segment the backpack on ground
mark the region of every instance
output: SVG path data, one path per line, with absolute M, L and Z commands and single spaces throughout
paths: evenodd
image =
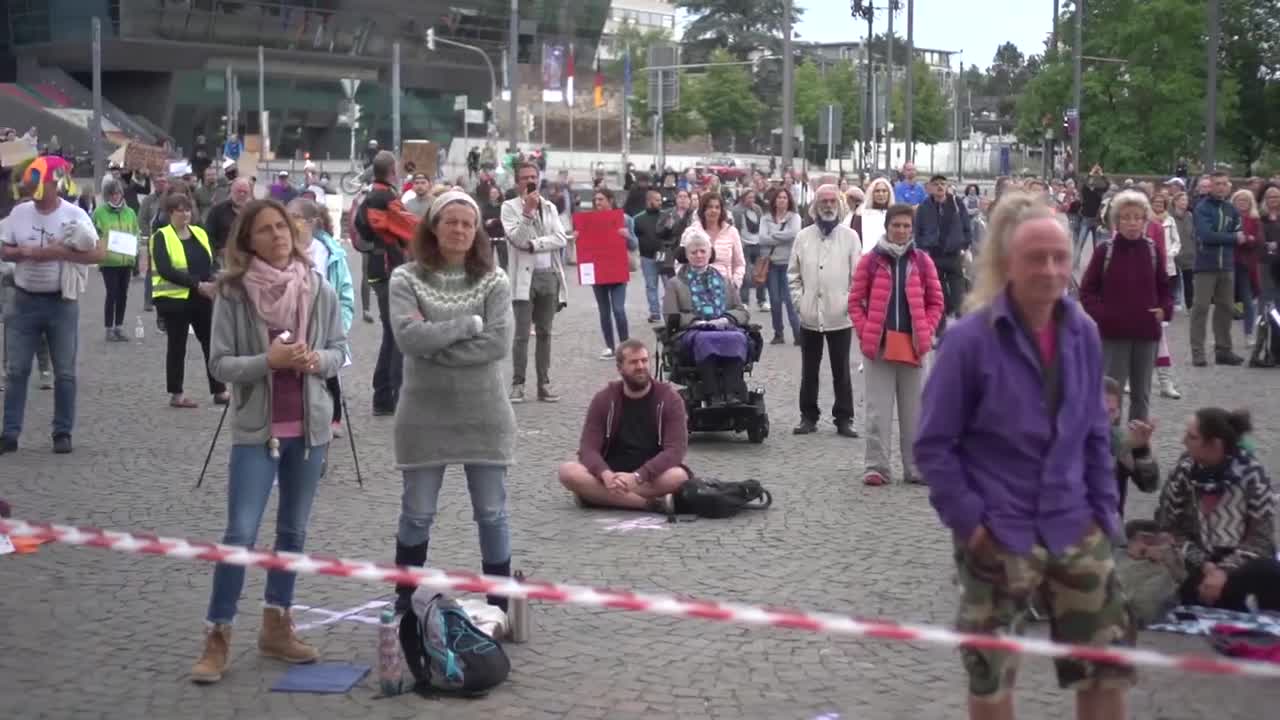
M 751 479 L 743 481 L 725 481 L 692 477 L 673 495 L 675 514 L 692 514 L 702 518 L 721 519 L 732 517 L 744 509 L 767 509 L 772 503 L 771 493 L 763 488 L 759 481 Z
M 510 671 L 510 662 L 500 643 L 476 627 L 467 614 L 454 599 L 440 593 L 431 594 L 421 587 L 412 597 L 412 610 L 403 616 L 399 625 L 399 639 L 405 662 L 415 680 L 414 690 L 422 695 L 449 694 L 472 698 L 481 697 L 506 679 Z
M 1256 323 L 1254 335 L 1254 345 L 1248 363 L 1250 367 L 1272 368 L 1280 365 L 1280 324 L 1272 313 L 1280 313 L 1275 305 L 1268 305 L 1263 307 Z

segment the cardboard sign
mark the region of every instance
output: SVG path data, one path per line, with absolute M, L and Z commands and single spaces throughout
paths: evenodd
M 413 162 L 416 172 L 426 173 L 429 178 L 435 178 L 437 174 L 438 160 L 438 147 L 434 142 L 423 140 L 407 140 L 403 142 L 401 159 L 403 168 L 407 163 Z
M 145 168 L 150 171 L 152 177 L 168 175 L 169 169 L 169 161 L 168 152 L 163 148 L 134 142 L 130 142 L 124 147 L 123 164 L 125 168 L 132 170 Z
M 615 209 L 606 211 L 594 211 L 575 213 L 573 219 L 576 236 L 576 246 L 580 285 L 628 283 L 630 279 L 629 257 L 625 239 L 619 232 L 627 227 L 623 210 Z
M 36 147 L 22 140 L 14 140 L 0 143 L 0 167 L 16 167 L 36 157 L 37 153 Z

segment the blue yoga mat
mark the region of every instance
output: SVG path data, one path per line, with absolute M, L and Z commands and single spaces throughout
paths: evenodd
M 293 692 L 327 694 L 342 694 L 347 692 L 370 672 L 370 666 L 334 662 L 292 666 L 272 688 L 272 692 Z

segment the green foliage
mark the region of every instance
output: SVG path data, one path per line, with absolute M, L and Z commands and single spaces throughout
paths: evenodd
M 863 78 L 857 73 L 852 61 L 842 61 L 829 69 L 825 78 L 829 101 L 842 107 L 843 113 L 842 133 L 844 146 L 849 147 L 861 137 L 862 113 L 864 95 Z
M 764 105 L 752 92 L 752 80 L 748 69 L 744 66 L 722 66 L 709 68 L 706 74 L 699 81 L 696 96 L 698 113 L 706 125 L 707 131 L 716 139 L 729 140 L 732 145 L 748 137 L 756 127 L 757 116 L 763 111 Z M 712 53 L 711 62 L 733 62 L 733 57 L 727 50 L 717 50 Z
M 914 98 L 912 132 L 914 141 L 918 143 L 931 144 L 947 139 L 949 105 L 938 80 L 921 59 L 913 64 Z M 905 108 L 906 86 L 905 79 L 895 80 L 894 105 L 892 110 L 893 136 L 898 139 L 905 139 Z
M 660 29 L 642 31 L 635 25 L 629 24 L 620 28 L 617 34 L 617 47 L 630 49 L 631 58 L 632 92 L 627 101 L 629 108 L 633 133 L 645 136 L 652 135 L 652 116 L 648 104 L 648 75 L 646 71 L 649 46 L 672 43 L 673 39 L 668 31 Z M 664 117 L 667 139 L 680 140 L 705 133 L 705 125 L 696 113 L 696 79 L 683 72 L 680 78 L 680 108 L 673 112 L 666 113 Z M 620 51 L 617 58 L 603 64 L 602 69 L 609 81 L 621 88 L 625 72 L 625 62 Z
M 795 122 L 804 128 L 804 136 L 812 142 L 818 142 L 818 120 L 819 112 L 823 107 L 831 102 L 829 89 L 817 66 L 812 63 L 803 63 L 796 67 L 793 84 L 795 101 Z
M 1180 156 L 1198 156 L 1203 140 L 1203 113 L 1206 85 L 1203 65 L 1206 15 L 1204 0 L 1093 0 L 1086 5 L 1083 55 L 1119 59 L 1124 62 L 1086 61 L 1084 72 L 1080 168 L 1096 163 L 1119 170 L 1168 172 Z M 1040 143 L 1045 133 L 1044 117 L 1049 116 L 1049 129 L 1059 134 L 1063 113 L 1072 104 L 1070 51 L 1073 35 L 1064 31 L 1062 41 L 1069 50 L 1051 56 L 1037 75 L 1029 80 L 1017 103 L 1017 132 L 1022 142 Z M 1227 74 L 1221 78 L 1218 110 L 1220 127 L 1230 127 L 1238 118 L 1238 82 Z
M 773 54 L 780 53 L 784 24 L 785 0 L 677 0 L 676 6 L 690 17 L 683 36 L 683 61 L 691 63 L 705 62 L 716 49 L 727 50 L 734 59 L 747 60 L 753 52 L 764 49 Z M 803 8 L 793 7 L 792 18 L 793 28 L 803 13 Z
M 1280 148 L 1280 61 L 1280 15 L 1273 6 L 1247 0 L 1229 0 L 1224 4 L 1223 21 L 1223 41 L 1220 47 L 1223 57 L 1223 72 L 1234 82 L 1236 89 L 1235 99 L 1239 112 L 1238 121 L 1226 126 L 1224 138 L 1244 172 L 1251 174 L 1267 147 Z

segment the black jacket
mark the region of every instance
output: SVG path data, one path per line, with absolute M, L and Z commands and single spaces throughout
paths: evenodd
M 646 210 L 634 216 L 634 222 L 635 232 L 638 240 L 639 254 L 643 257 L 652 259 L 662 247 L 663 241 L 659 231 L 663 213 L 657 210 L 652 211 Z
M 210 243 L 214 250 L 215 254 L 220 254 L 225 248 L 230 239 L 231 231 L 238 214 L 231 200 L 226 200 L 211 207 L 206 218 L 205 226 L 209 236 Z

